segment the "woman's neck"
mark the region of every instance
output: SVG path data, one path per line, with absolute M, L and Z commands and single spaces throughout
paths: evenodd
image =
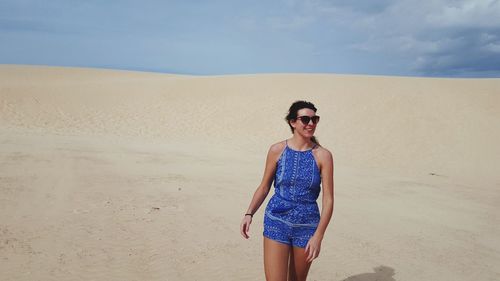
M 312 142 L 311 138 L 306 138 L 299 135 L 294 134 L 290 140 L 287 142 L 289 143 L 291 142 L 293 147 L 298 150 L 305 151 L 303 150 L 307 150 L 313 147 L 314 145 L 313 140 Z

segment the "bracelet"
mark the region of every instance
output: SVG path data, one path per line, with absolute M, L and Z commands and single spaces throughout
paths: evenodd
M 249 213 L 246 213 L 245 216 L 249 215 L 250 216 L 253 218 L 253 214 Z

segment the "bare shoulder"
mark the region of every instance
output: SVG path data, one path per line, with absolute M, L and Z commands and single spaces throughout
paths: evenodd
M 268 158 L 270 158 L 276 161 L 278 160 L 286 145 L 285 141 L 280 141 L 282 142 L 275 143 L 270 146 L 268 153 Z
M 318 146 L 314 149 L 314 153 L 317 158 L 321 164 L 332 163 L 333 163 L 333 155 L 329 150 L 324 147 L 320 146 Z
M 285 141 L 280 141 L 282 142 L 275 143 L 270 146 L 269 151 L 270 153 L 277 154 L 281 154 L 281 153 L 285 147 L 286 144 Z

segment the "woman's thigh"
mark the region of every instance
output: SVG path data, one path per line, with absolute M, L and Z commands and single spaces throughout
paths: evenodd
M 305 252 L 305 248 L 293 247 L 291 251 L 290 257 L 289 276 L 289 281 L 305 281 L 307 277 L 309 269 L 310 269 L 311 263 L 306 261 L 307 259 L 307 255 Z
M 266 281 L 287 281 L 288 265 L 291 247 L 291 246 L 283 243 L 272 240 L 264 236 L 264 262 Z

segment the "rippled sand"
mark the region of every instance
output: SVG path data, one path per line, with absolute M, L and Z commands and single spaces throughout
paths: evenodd
M 313 265 L 309 280 L 450 280 L 500 280 L 500 126 L 500 79 L 443 79 L 304 74 L 249 75 L 200 77 L 106 70 L 2 65 L 0 71 L 0 269 L 4 280 L 263 280 L 262 255 L 262 208 L 255 217 L 249 242 L 239 237 L 239 222 L 260 179 L 268 146 L 290 136 L 284 117 L 288 106 L 298 98 L 315 102 L 322 119 L 316 132 L 320 142 L 334 153 L 336 196 L 334 218 L 327 232 L 320 257 Z

